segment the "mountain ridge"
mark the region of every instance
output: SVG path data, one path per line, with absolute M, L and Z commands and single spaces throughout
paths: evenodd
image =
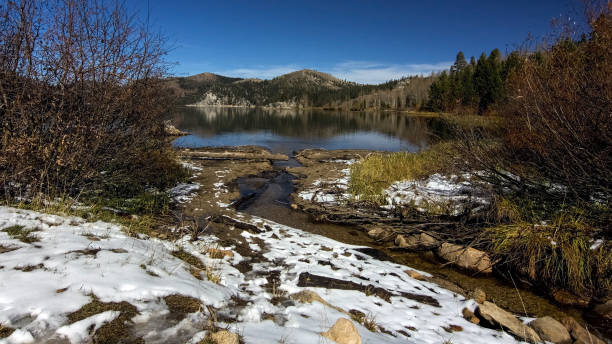
M 203 106 L 255 106 L 281 108 L 310 107 L 339 108 L 355 110 L 363 110 L 371 108 L 388 109 L 400 109 L 412 107 L 422 103 L 433 76 L 423 77 L 408 77 L 376 85 L 361 84 L 340 79 L 330 74 L 310 69 L 301 69 L 269 79 L 245 78 L 230 77 L 208 72 L 182 77 L 171 77 L 166 80 L 167 87 L 178 97 L 178 105 Z M 414 90 L 416 84 L 419 90 Z

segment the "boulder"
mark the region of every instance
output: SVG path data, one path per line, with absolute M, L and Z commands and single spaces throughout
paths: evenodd
M 402 248 L 410 247 L 411 245 L 407 242 L 406 238 L 402 235 L 397 235 L 395 241 L 394 240 L 395 244 L 396 245 Z
M 210 337 L 214 343 L 219 344 L 239 344 L 239 337 L 237 334 L 224 330 L 216 332 L 210 335 Z
M 320 335 L 324 337 L 333 341 L 338 344 L 360 344 L 362 343 L 360 335 L 351 321 L 345 318 L 339 318 L 336 322 L 327 332 L 320 333 Z
M 562 323 L 568 331 L 574 340 L 574 344 L 606 344 L 605 342 L 597 337 L 592 333 L 588 331 L 582 326 L 572 317 L 567 317 L 561 321 Z
M 494 327 L 500 327 L 518 338 L 534 343 L 540 342 L 540 337 L 533 329 L 522 322 L 512 314 L 500 308 L 496 305 L 487 301 L 485 301 L 476 308 L 476 315 L 489 324 Z
M 468 296 L 473 299 L 478 303 L 481 304 L 485 301 L 486 301 L 486 294 L 482 289 L 478 288 L 476 288 L 476 289 L 471 292 L 470 292 Z
M 553 318 L 549 316 L 538 318 L 529 323 L 529 326 L 535 330 L 538 334 L 542 340 L 548 341 L 557 344 L 572 344 L 572 339 L 567 329 L 559 322 Z
M 377 227 L 368 231 L 368 236 L 372 238 L 377 240 L 380 239 L 385 236 L 387 232 L 384 229 Z
M 400 247 L 409 249 L 418 250 L 426 250 L 434 248 L 438 245 L 438 240 L 425 233 L 421 233 L 408 236 L 398 235 L 395 240 L 395 244 Z
M 603 317 L 607 319 L 612 319 L 612 299 L 602 304 L 596 305 L 593 310 L 598 314 Z
M 472 311 L 467 308 L 463 308 L 462 313 L 463 316 L 466 320 L 475 324 L 479 324 L 480 323 L 480 319 L 477 317 L 475 315 Z
M 469 247 L 466 248 L 462 246 L 448 243 L 443 243 L 437 251 L 438 256 L 447 261 L 451 262 L 460 267 L 468 270 L 485 273 L 492 273 L 492 264 L 490 258 L 485 252 Z

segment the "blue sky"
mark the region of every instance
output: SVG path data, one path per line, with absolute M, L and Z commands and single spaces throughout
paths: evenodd
M 462 50 L 468 58 L 497 47 L 503 52 L 510 50 L 523 42 L 528 34 L 541 36 L 550 31 L 551 19 L 577 12 L 577 0 L 456 1 L 428 0 L 412 1 L 358 0 L 344 1 L 290 0 L 248 1 L 230 0 L 208 1 L 186 0 L 131 0 L 127 3 L 144 15 L 149 7 L 150 22 L 166 34 L 172 47 L 168 59 L 175 64 L 171 73 L 183 76 L 206 72 L 238 77 L 254 77 L 267 79 L 289 72 L 305 68 L 314 69 L 330 73 L 339 78 L 362 83 L 377 83 L 407 75 L 421 74 L 446 68 L 453 62 L 457 51 Z

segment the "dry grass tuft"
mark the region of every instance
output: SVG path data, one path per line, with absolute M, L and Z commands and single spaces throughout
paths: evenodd
M 385 198 L 383 191 L 396 181 L 420 179 L 428 177 L 434 173 L 448 171 L 452 168 L 452 163 L 456 151 L 452 142 L 443 142 L 417 153 L 400 152 L 387 154 L 371 154 L 351 167 L 350 175 L 349 190 L 353 196 L 361 201 L 372 202 L 376 204 L 384 204 Z
M 26 229 L 24 226 L 16 225 L 15 226 L 11 226 L 4 229 L 2 231 L 7 233 L 11 237 L 15 239 L 19 240 L 25 243 L 32 243 L 40 241 L 36 236 L 30 234 L 41 230 L 37 229 Z

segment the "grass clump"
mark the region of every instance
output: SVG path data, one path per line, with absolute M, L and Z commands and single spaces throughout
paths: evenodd
M 40 240 L 35 236 L 31 235 L 31 233 L 39 231 L 39 229 L 27 229 L 23 226 L 18 225 L 14 225 L 6 228 L 2 231 L 7 233 L 11 238 L 19 240 L 25 243 L 30 243 L 37 242 Z
M 172 252 L 171 254 L 175 257 L 182 260 L 188 264 L 201 270 L 205 270 L 207 268 L 206 267 L 200 259 L 189 253 L 185 251 L 182 248 L 180 249 Z
M 76 322 L 107 311 L 117 311 L 121 314 L 112 321 L 103 325 L 93 334 L 93 343 L 106 343 L 111 344 L 121 343 L 125 344 L 142 343 L 142 339 L 134 339 L 130 338 L 128 327 L 131 319 L 138 314 L 136 307 L 125 301 L 117 303 L 113 302 L 106 303 L 100 301 L 97 297 L 93 296 L 93 300 L 76 311 L 72 313 L 68 314 L 68 323 L 71 324 Z
M 170 312 L 175 313 L 181 313 L 185 314 L 198 312 L 202 309 L 202 305 L 200 300 L 192 297 L 175 294 L 164 297 L 164 300 Z
M 15 330 L 15 329 L 9 327 L 4 325 L 0 324 L 0 338 L 6 338 L 10 336 Z
M 612 248 L 609 241 L 603 240 L 599 246 L 594 244 L 594 239 L 602 235 L 601 221 L 607 221 L 599 217 L 604 213 L 597 214 L 584 208 L 570 207 L 553 210 L 551 205 L 547 206 L 533 201 L 519 201 L 503 199 L 496 202 L 493 207 L 494 214 L 497 218 L 497 224 L 484 230 L 491 243 L 489 249 L 500 261 L 499 265 L 510 269 L 540 284 L 551 287 L 565 289 L 577 295 L 586 297 L 599 296 L 612 288 L 612 277 L 609 272 L 612 271 Z
M 451 165 L 450 161 L 453 157 L 455 150 L 452 142 L 442 142 L 418 153 L 400 152 L 385 154 L 371 154 L 351 167 L 350 174 L 349 191 L 353 196 L 361 201 L 371 202 L 378 205 L 386 203 L 383 191 L 396 181 L 422 179 L 438 172 L 447 171 Z

